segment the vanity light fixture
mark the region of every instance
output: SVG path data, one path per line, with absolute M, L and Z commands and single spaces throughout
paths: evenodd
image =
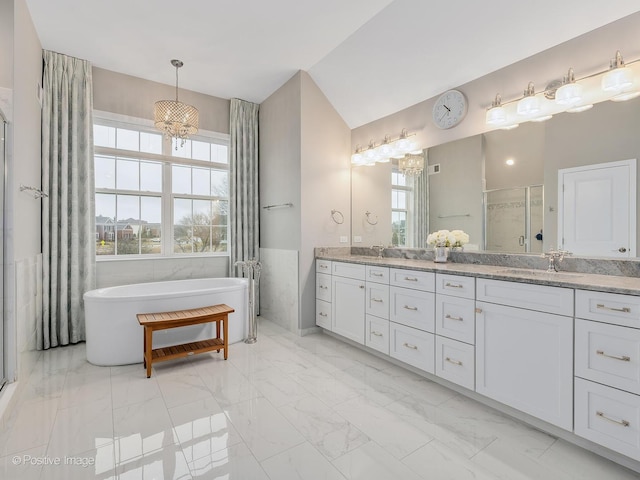
M 592 108 L 595 103 L 609 100 L 616 101 L 626 101 L 640 96 L 640 59 L 625 63 L 620 52 L 617 51 L 614 59 L 610 60 L 609 68 L 579 78 L 575 78 L 574 68 L 570 68 L 562 81 L 556 80 L 549 82 L 544 91 L 536 93 L 530 81 L 522 97 L 504 102 L 498 94 L 486 113 L 485 122 L 488 127 L 504 129 L 515 128 L 520 121 L 534 121 L 539 122 L 551 119 L 553 114 L 565 112 L 581 112 Z M 547 100 L 542 100 L 542 94 Z
M 156 128 L 162 131 L 167 138 L 175 138 L 176 142 L 176 151 L 178 147 L 177 143 L 179 139 L 182 147 L 189 136 L 198 133 L 199 119 L 199 113 L 197 109 L 190 105 L 178 101 L 178 69 L 184 65 L 182 61 L 174 59 L 170 62 L 176 68 L 176 91 L 175 100 L 162 100 L 155 102 L 154 111 L 154 124 Z
M 357 144 L 355 153 L 351 157 L 351 164 L 354 166 L 362 166 L 360 165 L 372 166 L 378 163 L 384 163 L 388 162 L 393 158 L 402 158 L 407 154 L 417 149 L 415 142 L 410 138 L 416 134 L 409 134 L 406 129 L 403 129 L 398 139 L 392 140 L 390 136 L 386 135 L 381 143 L 376 145 L 372 138 L 367 147 L 363 149 Z

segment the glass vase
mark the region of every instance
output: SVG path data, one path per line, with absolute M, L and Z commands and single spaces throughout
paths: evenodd
M 439 263 L 446 263 L 448 260 L 449 251 L 448 247 L 441 246 L 437 246 L 435 247 L 434 248 L 434 262 Z

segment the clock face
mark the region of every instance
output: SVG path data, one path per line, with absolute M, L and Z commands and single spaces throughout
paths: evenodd
M 455 90 L 449 90 L 439 97 L 433 107 L 432 116 L 434 122 L 439 128 L 444 129 L 452 128 L 461 122 L 467 113 L 467 104 L 465 96 L 462 92 Z

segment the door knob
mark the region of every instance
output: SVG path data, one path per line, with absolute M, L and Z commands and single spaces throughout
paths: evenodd
M 623 253 L 627 252 L 627 249 L 624 247 L 620 247 L 618 250 L 618 252 Z

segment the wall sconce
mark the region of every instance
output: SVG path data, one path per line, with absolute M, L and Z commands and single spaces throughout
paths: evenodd
M 544 91 L 536 93 L 532 82 L 529 83 L 522 97 L 504 103 L 498 94 L 487 110 L 485 120 L 486 126 L 507 129 L 516 128 L 519 122 L 526 121 L 534 121 L 539 122 L 551 119 L 553 114 L 565 112 L 580 112 L 592 108 L 594 104 L 607 100 L 618 101 L 625 101 L 640 96 L 639 82 L 635 79 L 640 78 L 640 58 L 626 64 L 618 50 L 607 69 L 576 79 L 573 68 L 569 69 L 567 74 L 562 81 L 556 80 L 549 83 Z M 557 87 L 560 82 L 561 86 Z
M 403 129 L 400 135 L 397 139 L 393 140 L 387 134 L 380 144 L 376 145 L 373 139 L 371 139 L 366 149 L 363 149 L 358 145 L 355 152 L 350 159 L 353 166 L 372 166 L 378 163 L 384 163 L 388 162 L 393 158 L 401 158 L 410 152 L 414 151 L 417 149 L 415 142 L 409 138 L 416 134 L 408 134 L 407 130 Z

